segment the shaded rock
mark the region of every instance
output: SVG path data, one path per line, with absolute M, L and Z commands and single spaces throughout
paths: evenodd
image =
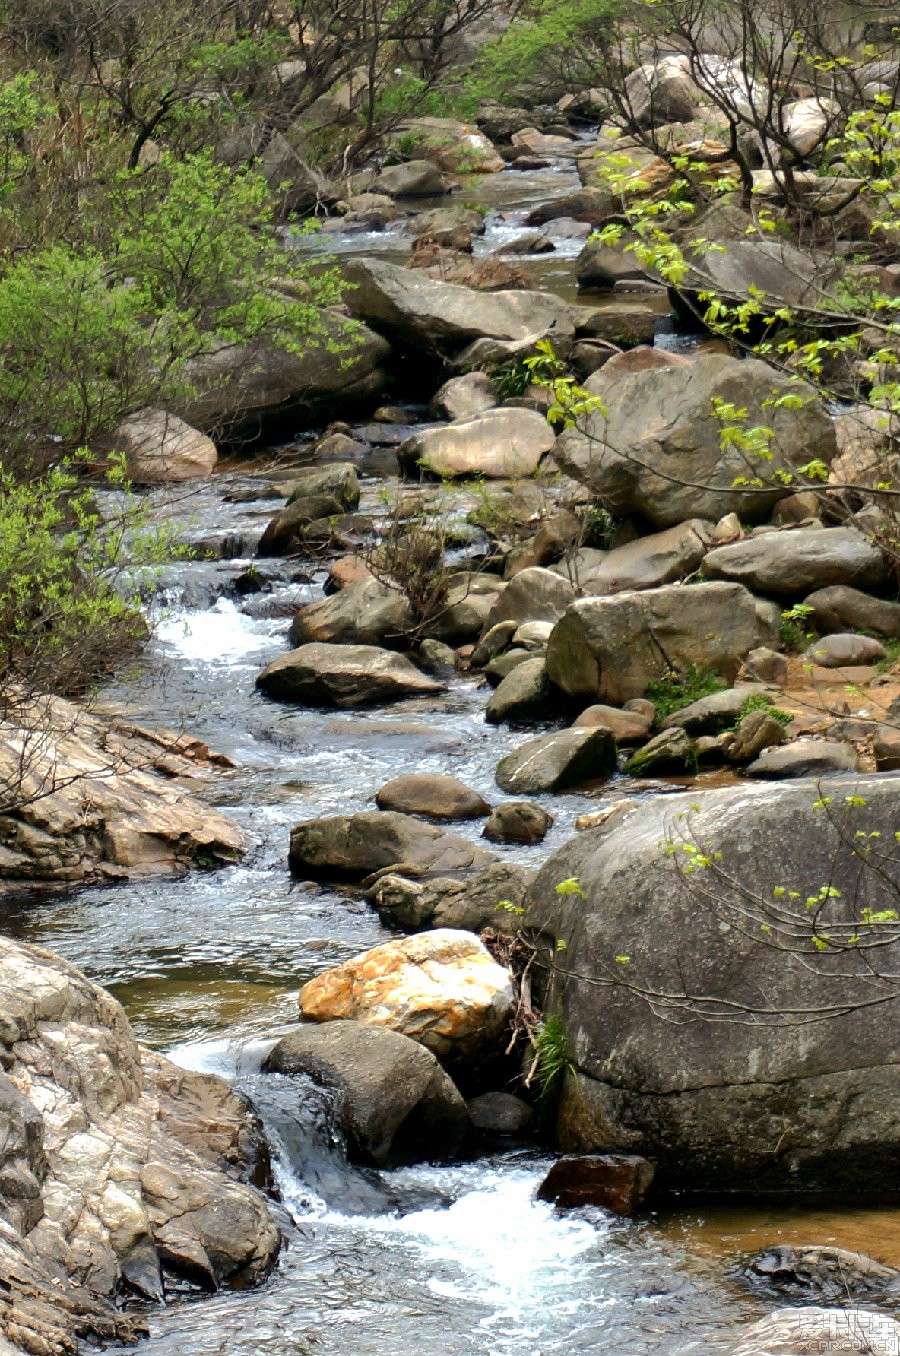
M 467 839 L 448 834 L 441 828 L 399 812 L 383 811 L 310 820 L 296 825 L 291 832 L 289 864 L 294 876 L 332 880 L 361 879 L 381 870 L 405 868 L 418 875 L 436 875 L 456 871 L 470 871 L 487 865 L 495 860 L 494 854 Z
M 441 609 L 425 628 L 431 638 L 439 638 L 451 644 L 458 645 L 473 641 L 483 630 L 497 597 L 505 590 L 506 586 L 500 579 L 493 575 L 472 573 L 452 577 Z
M 809 646 L 802 656 L 804 661 L 825 668 L 839 668 L 877 663 L 885 658 L 887 653 L 883 644 L 872 637 L 838 632 L 827 635 Z
M 781 745 L 787 740 L 782 724 L 764 710 L 756 710 L 750 712 L 742 719 L 726 752 L 727 761 L 737 764 L 752 762 L 762 754 L 764 750 Z
M 636 1155 L 611 1154 L 559 1158 L 550 1169 L 538 1188 L 537 1198 L 550 1201 L 563 1208 L 594 1206 L 622 1215 L 633 1214 L 641 1205 L 654 1177 L 654 1167 L 648 1160 Z
M 696 105 L 701 96 L 690 75 L 690 60 L 686 56 L 672 55 L 656 63 L 647 63 L 632 71 L 625 81 L 625 93 L 628 109 L 636 126 L 643 128 L 658 127 L 665 124 L 691 121 L 695 116 Z
M 281 510 L 268 523 L 256 548 L 256 556 L 263 558 L 269 558 L 287 555 L 299 550 L 305 538 L 305 530 L 313 523 L 339 517 L 343 511 L 340 501 L 333 494 L 317 494 L 300 499 Z
M 647 283 L 648 276 L 634 253 L 627 252 L 620 246 L 608 245 L 597 239 L 587 241 L 576 262 L 576 278 L 579 289 L 613 289 L 618 282 Z
M 897 770 L 900 766 L 900 730 L 896 726 L 879 723 L 876 727 L 872 737 L 872 752 L 877 770 L 882 771 Z
M 806 1306 L 797 1308 L 784 1308 L 745 1329 L 740 1338 L 728 1351 L 728 1356 L 795 1356 L 808 1352 L 851 1353 L 866 1356 L 873 1352 L 881 1352 L 889 1356 L 900 1353 L 900 1322 L 888 1315 L 862 1309 L 843 1309 Z
M 572 577 L 585 593 L 591 595 L 608 595 L 626 591 L 654 588 L 685 578 L 696 571 L 702 562 L 708 547 L 712 525 L 695 519 L 660 532 L 642 537 L 602 554 L 602 558 L 583 568 L 574 567 Z
M 755 1255 L 741 1271 L 742 1278 L 755 1288 L 819 1303 L 843 1305 L 863 1301 L 900 1303 L 900 1269 L 880 1263 L 863 1254 L 838 1247 L 814 1245 L 797 1246 L 777 1244 Z
M 217 463 L 217 450 L 211 439 L 175 415 L 161 409 L 143 409 L 129 416 L 115 429 L 111 437 L 114 448 L 125 455 L 127 476 L 137 484 L 157 484 L 177 482 L 211 475 Z
M 430 411 L 436 418 L 446 419 L 452 422 L 471 419 L 498 405 L 494 383 L 485 373 L 473 371 L 452 378 L 441 386 L 432 399 Z
M 476 340 L 488 339 L 529 345 L 553 331 L 555 345 L 570 342 L 573 332 L 570 310 L 566 303 L 548 293 L 520 290 L 485 293 L 452 283 L 440 282 L 404 268 L 374 259 L 355 260 L 344 269 L 355 288 L 345 299 L 355 315 L 414 346 L 423 345 L 464 362 L 462 351 Z
M 600 341 L 625 349 L 653 343 L 656 330 L 664 312 L 661 308 L 661 303 L 652 297 L 645 299 L 611 299 L 602 306 L 594 307 L 583 319 L 576 314 L 579 337 Z
M 303 605 L 295 615 L 289 631 L 289 641 L 295 647 L 314 642 L 374 646 L 399 644 L 414 626 L 414 617 L 409 603 L 402 592 L 385 584 L 367 572 L 363 577 L 348 583 L 337 592 L 320 601 Z
M 461 207 L 435 209 L 412 217 L 407 224 L 407 228 L 418 240 L 423 239 L 450 249 L 472 252 L 472 235 L 483 235 L 485 230 L 484 220 L 481 214 L 473 209 Z
M 513 637 L 513 645 L 533 651 L 545 651 L 555 622 L 548 621 L 528 621 L 519 625 Z
M 225 344 L 191 363 L 187 375 L 193 392 L 176 411 L 182 418 L 208 432 L 224 430 L 229 434 L 258 433 L 261 427 L 275 428 L 289 421 L 293 430 L 301 420 L 310 425 L 333 411 L 343 416 L 348 407 L 377 398 L 386 381 L 385 365 L 391 349 L 385 340 L 362 325 L 351 326 L 344 316 L 328 313 L 323 318 L 323 338 L 331 342 L 314 342 L 297 354 L 275 349 L 260 340 L 247 345 Z
M 880 908 L 882 883 L 847 846 L 857 827 L 894 842 L 898 778 L 852 775 L 828 782 L 829 814 L 817 806 L 821 793 L 814 781 L 751 784 L 655 799 L 634 810 L 617 825 L 578 834 L 548 860 L 527 894 L 522 928 L 552 948 L 565 943 L 565 982 L 552 989 L 552 1005 L 570 1036 L 568 1053 L 578 1072 L 564 1084 L 558 1133 L 564 1152 L 619 1151 L 644 1154 L 656 1163 L 661 1185 L 681 1190 L 823 1192 L 832 1200 L 842 1193 L 865 1192 L 877 1199 L 899 1182 L 895 999 L 879 1009 L 870 1005 L 900 946 L 888 931 L 873 976 L 871 951 L 817 949 L 806 899 L 828 881 L 835 889 L 815 925 L 821 934 L 849 935 L 858 930 L 861 908 Z M 668 850 L 685 841 L 722 854 L 720 868 L 698 880 L 681 869 L 682 853 Z M 626 983 L 597 985 L 577 977 L 608 977 L 618 955 L 628 956 Z M 765 920 L 774 930 L 780 910 L 794 944 L 781 945 L 758 925 Z M 574 876 L 584 896 L 559 896 L 556 885 Z M 748 901 L 760 901 L 751 926 L 736 926 Z M 647 1005 L 643 991 L 676 995 L 671 1003 Z M 784 1136 L 779 1155 L 772 1154 L 773 1126 Z M 723 1020 L 702 1020 L 707 1007 L 722 1013 Z M 824 1008 L 834 1013 L 826 1022 L 809 1017 Z
M 427 160 L 414 160 L 386 167 L 376 176 L 371 186 L 373 192 L 392 198 L 429 197 L 443 194 L 449 191 L 450 184 L 446 177 L 437 167 Z
M 444 677 L 453 675 L 457 668 L 457 655 L 455 650 L 440 641 L 426 638 L 420 644 L 417 657 L 419 665 L 425 672 L 438 676 Z
M 469 1100 L 467 1104 L 473 1128 L 483 1136 L 489 1139 L 498 1138 L 502 1139 L 521 1138 L 529 1135 L 535 1125 L 535 1111 L 521 1099 L 510 1094 L 501 1092 L 489 1092 Z
M 614 194 L 607 189 L 594 187 L 584 187 L 538 205 L 530 210 L 525 219 L 525 225 L 531 227 L 543 226 L 561 217 L 569 218 L 598 228 L 615 210 L 618 204 Z
M 548 791 L 559 791 L 588 782 L 607 778 L 616 769 L 616 749 L 614 737 L 604 726 L 591 729 L 570 729 L 543 735 L 529 741 L 501 759 L 496 770 L 496 781 L 501 790 L 511 795 L 528 795 Z
M 376 801 L 380 809 L 444 820 L 465 820 L 490 815 L 490 807 L 480 795 L 455 777 L 432 774 L 405 774 L 391 780 L 378 791 Z
M 693 735 L 717 734 L 733 726 L 742 714 L 749 697 L 759 697 L 770 703 L 771 701 L 759 684 L 744 684 L 712 693 L 671 713 L 662 723 L 663 730 L 681 726 Z
M 300 703 L 312 706 L 334 706 L 344 708 L 402 700 L 407 697 L 433 694 L 442 690 L 440 685 L 420 672 L 409 660 L 400 655 L 369 645 L 310 643 L 302 646 L 275 660 L 257 676 L 256 685 L 264 694 L 276 700 Z
M 545 659 L 540 657 L 528 659 L 514 668 L 498 685 L 487 704 L 485 718 L 488 723 L 495 724 L 545 717 L 551 693 L 550 683 L 547 677 Z
M 493 658 L 485 667 L 484 672 L 488 682 L 494 685 L 498 685 L 520 665 L 533 659 L 534 657 L 531 651 L 523 648 L 513 648 Z
M 535 411 L 502 407 L 487 410 L 472 418 L 416 432 L 397 450 L 401 465 L 407 471 L 425 470 L 436 476 L 485 476 L 489 478 L 516 478 L 533 474 L 544 455 L 551 450 L 555 442 L 555 434 L 545 419 Z
M 804 594 L 834 584 L 852 585 L 857 588 L 876 587 L 887 580 L 887 566 L 881 553 L 856 529 L 848 527 L 823 528 L 802 527 L 787 531 L 770 532 L 709 551 L 704 562 L 704 570 L 709 578 L 736 581 L 761 592 L 782 595 Z
M 553 571 L 535 566 L 521 571 L 514 576 L 493 606 L 486 622 L 486 627 L 491 628 L 504 621 L 513 620 L 519 625 L 529 621 L 558 621 L 575 597 L 575 591 L 570 582 Z
M 493 842 L 537 843 L 542 841 L 553 822 L 553 817 L 541 806 L 523 801 L 510 801 L 502 804 L 493 810 L 482 831 L 482 836 Z
M 752 595 L 739 585 L 704 583 L 686 587 L 671 585 L 644 591 L 581 599 L 572 603 L 554 630 L 547 651 L 548 676 L 552 682 L 570 696 L 617 705 L 644 694 L 649 683 L 674 669 L 683 672 L 691 666 L 710 669 L 732 681 L 744 657 L 759 643 L 759 623 Z
M 813 609 L 809 618 L 810 624 L 821 633 L 841 632 L 856 629 L 870 631 L 889 638 L 900 638 L 900 604 L 888 602 L 873 597 L 861 590 L 844 585 L 832 585 L 809 594 L 803 601 Z
M 731 511 L 739 513 L 743 521 L 763 520 L 786 489 L 776 483 L 754 491 L 734 486 L 737 478 L 748 475 L 744 453 L 732 444 L 722 445 L 720 425 L 714 414 L 714 402 L 719 399 L 748 409 L 748 422 L 773 428 L 767 476 L 778 470 L 795 472 L 794 457 L 816 457 L 828 464 L 836 453 L 835 433 L 826 410 L 811 387 L 794 384 L 759 360 L 740 361 L 720 354 L 706 354 L 685 365 L 663 362 L 647 367 L 643 358 L 625 369 L 615 358 L 587 380 L 587 390 L 601 399 L 607 412 L 589 415 L 580 429 L 563 432 L 553 454 L 563 471 L 588 485 L 610 511 L 620 516 L 638 514 L 661 529 L 696 516 L 715 522 Z M 787 392 L 802 397 L 801 405 L 772 409 L 772 400 Z
M 572 724 L 574 728 L 604 726 L 612 732 L 618 745 L 639 742 L 649 737 L 654 719 L 640 714 L 601 704 L 596 704 L 585 709 Z
M 499 1046 L 504 1038 L 515 1000 L 509 973 L 494 961 L 478 938 L 467 932 L 445 928 L 390 942 L 315 977 L 301 989 L 299 1000 L 303 1018 L 320 1022 L 344 1018 L 394 1029 L 424 1045 L 443 1061 L 469 1060 Z
M 713 289 L 724 298 L 744 300 L 753 288 L 766 292 L 766 304 L 771 307 L 786 306 L 799 312 L 812 311 L 827 305 L 829 270 L 823 266 L 821 258 L 799 249 L 787 241 L 746 240 L 730 240 L 725 250 L 706 252 L 701 269 L 693 270 L 689 267 L 684 280 L 684 287 L 698 291 Z
M 478 933 L 487 927 L 499 932 L 514 932 L 517 925 L 517 912 L 535 872 L 512 863 L 497 862 L 463 880 L 447 877 L 415 880 L 393 873 L 383 874 L 370 889 L 367 896 L 386 925 L 410 931 L 432 928 L 453 928 Z
M 788 663 L 785 656 L 762 645 L 751 651 L 747 656 L 740 675 L 748 680 L 781 687 L 786 684 L 788 677 Z
M 623 770 L 630 776 L 651 776 L 668 773 L 680 773 L 696 770 L 697 756 L 693 742 L 683 728 L 675 727 L 661 732 L 628 759 Z
M 169 732 L 146 730 L 120 718 L 95 716 L 61 698 L 45 698 L 17 713 L 17 721 L 0 722 L 0 784 L 13 790 L 12 803 L 0 817 L 0 878 L 70 882 L 172 872 L 196 863 L 217 867 L 239 859 L 245 839 L 237 824 L 188 793 L 184 786 L 218 764 L 202 742 Z
M 494 623 L 475 647 L 471 656 L 470 663 L 473 668 L 483 668 L 508 647 L 520 624 L 514 618 Z
M 355 466 L 350 463 L 329 460 L 328 466 L 309 468 L 303 471 L 289 484 L 288 507 L 309 498 L 330 497 L 337 501 L 342 512 L 352 512 L 359 507 L 360 493 L 358 474 Z M 334 438 L 343 438 L 344 435 L 336 434 Z
M 4 1074 L 0 1074 L 0 1218 L 4 1219 L 20 1234 L 25 1235 L 37 1224 L 43 1212 L 42 1189 L 48 1166 L 43 1144 L 43 1120 L 37 1109 Z
M 851 745 L 843 742 L 825 740 L 799 739 L 775 748 L 767 748 L 746 770 L 747 777 L 766 778 L 820 777 L 857 770 L 858 766 L 857 754 Z
M 263 1071 L 289 1075 L 304 1074 L 336 1092 L 341 1127 L 351 1160 L 380 1167 L 456 1157 L 469 1129 L 469 1116 L 462 1097 L 433 1054 L 425 1046 L 388 1027 L 367 1025 L 357 1021 L 336 1020 L 302 1026 L 280 1040 L 264 1061 Z

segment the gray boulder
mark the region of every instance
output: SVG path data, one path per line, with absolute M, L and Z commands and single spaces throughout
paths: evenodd
M 431 402 L 431 412 L 435 417 L 452 421 L 470 419 L 496 406 L 498 402 L 494 384 L 486 374 L 478 371 L 473 371 L 450 379 L 439 388 Z
M 743 541 L 720 547 L 708 553 L 704 562 L 704 570 L 708 577 L 739 582 L 751 589 L 783 596 L 806 594 L 830 585 L 850 585 L 858 589 L 877 587 L 887 581 L 888 571 L 884 557 L 859 531 L 850 527 L 800 527 L 792 530 L 766 532 Z
M 352 326 L 345 316 L 328 313 L 322 317 L 324 343 L 314 340 L 298 354 L 277 349 L 261 340 L 248 345 L 224 344 L 190 364 L 187 374 L 192 390 L 175 412 L 188 422 L 212 434 L 224 430 L 232 435 L 290 422 L 294 429 L 301 423 L 313 424 L 333 413 L 343 418 L 348 408 L 377 398 L 386 383 L 385 366 L 390 353 L 389 343 L 362 324 Z
M 449 190 L 450 182 L 437 166 L 426 160 L 414 160 L 385 167 L 376 177 L 371 186 L 373 192 L 392 198 L 404 198 L 427 197 L 446 194 Z
M 514 933 L 525 892 L 534 877 L 534 872 L 510 862 L 496 862 L 463 879 L 448 877 L 416 879 L 392 872 L 381 875 L 368 892 L 367 898 L 388 926 L 408 931 L 417 931 L 435 928 L 450 928 L 479 933 L 486 927 L 502 933 Z
M 547 791 L 556 791 L 609 777 L 616 770 L 616 747 L 614 738 L 609 730 L 602 726 L 591 729 L 568 729 L 540 736 L 529 741 L 501 759 L 496 770 L 496 781 L 501 790 L 511 795 L 529 795 Z
M 486 632 L 501 622 L 513 620 L 519 625 L 532 621 L 556 621 L 561 618 L 576 596 L 575 590 L 570 582 L 552 570 L 534 565 L 516 574 L 493 605 L 486 621 Z
M 850 744 L 835 740 L 815 739 L 798 739 L 777 747 L 767 747 L 746 770 L 746 775 L 753 778 L 778 779 L 805 777 L 822 777 L 854 771 L 858 768 L 858 756 Z
M 749 763 L 757 759 L 765 750 L 782 745 L 785 741 L 786 737 L 783 725 L 766 711 L 759 709 L 750 712 L 742 719 L 726 751 L 727 761 L 736 764 Z
M 629 112 L 636 126 L 643 128 L 658 127 L 670 123 L 689 122 L 694 118 L 697 103 L 702 95 L 690 76 L 690 59 L 681 55 L 670 55 L 655 63 L 645 63 L 630 73 L 625 81 L 624 92 Z
M 441 685 L 422 673 L 406 657 L 369 645 L 310 643 L 299 647 L 273 661 L 256 678 L 256 687 L 266 695 L 278 700 L 314 706 L 349 708 L 401 700 L 413 696 L 432 695 L 441 691 Z
M 399 646 L 414 625 L 412 610 L 404 594 L 370 576 L 350 583 L 339 591 L 319 601 L 303 605 L 295 615 L 289 631 L 291 645 L 298 646 L 313 642 L 375 646 Z
M 581 599 L 572 603 L 553 631 L 547 651 L 547 669 L 550 680 L 570 696 L 616 705 L 644 695 L 650 680 L 662 678 L 673 669 L 683 671 L 692 666 L 711 669 L 733 681 L 743 658 L 760 642 L 759 625 L 753 596 L 740 585 L 705 583 L 688 586 L 671 585 L 644 591 Z
M 697 755 L 693 741 L 683 728 L 675 727 L 660 732 L 626 761 L 624 770 L 628 775 L 640 777 L 682 773 L 695 770 L 697 765 Z
M 440 820 L 465 820 L 489 816 L 490 807 L 479 794 L 455 777 L 443 775 L 410 773 L 393 779 L 381 787 L 375 798 L 379 809 L 417 815 Z
M 528 345 L 552 332 L 554 344 L 563 348 L 573 337 L 574 329 L 569 305 L 549 293 L 523 290 L 487 293 L 425 277 L 419 270 L 410 270 L 380 260 L 362 259 L 349 263 L 344 272 L 354 287 L 345 300 L 355 316 L 406 343 L 462 359 L 461 351 L 477 340 L 496 340 Z
M 586 417 L 582 428 L 564 432 L 557 441 L 554 455 L 563 471 L 586 484 L 614 514 L 625 516 L 636 513 L 662 529 L 695 516 L 715 521 L 734 511 L 745 521 L 761 521 L 788 489 L 772 479 L 775 471 L 795 472 L 797 463 L 817 458 L 828 464 L 837 452 L 832 421 L 812 387 L 794 383 L 757 359 L 741 361 L 719 354 L 708 354 L 690 363 L 624 368 L 615 360 L 588 379 L 587 390 L 601 399 L 605 410 Z M 734 444 L 723 446 L 720 423 L 713 412 L 716 399 L 747 409 L 747 425 L 772 427 L 771 458 L 759 466 Z M 772 400 L 787 393 L 803 398 L 800 406 L 772 407 Z M 734 483 L 740 476 L 750 483 L 760 473 L 768 483 L 761 489 L 739 488 Z
M 360 495 L 359 480 L 356 467 L 351 463 L 330 460 L 326 466 L 306 468 L 289 484 L 288 506 L 312 497 L 327 495 L 337 499 L 343 512 L 353 512 L 359 505 Z
M 645 1155 L 657 1163 L 662 1183 L 683 1189 L 880 1193 L 900 1186 L 900 1130 L 895 1113 L 900 1081 L 895 1038 L 899 999 L 887 974 L 896 973 L 900 940 L 896 926 L 864 924 L 864 910 L 881 910 L 892 897 L 881 872 L 897 880 L 900 854 L 894 840 L 899 779 L 886 774 L 829 780 L 827 814 L 816 780 L 696 792 L 643 804 L 618 824 L 578 834 L 549 859 L 527 894 L 523 924 L 529 934 L 565 944 L 564 977 L 551 987 L 551 1006 L 564 1023 L 575 1074 L 567 1079 L 560 1106 L 559 1137 L 564 1151 L 621 1150 Z M 849 847 L 858 831 L 880 833 L 886 857 L 871 868 Z M 693 845 L 711 860 L 686 873 L 683 845 Z M 557 894 L 559 881 L 575 877 L 584 896 Z M 813 912 L 806 903 L 825 884 L 834 889 Z M 839 945 L 862 932 L 883 946 Z
M 887 652 L 883 644 L 873 637 L 839 632 L 830 634 L 816 641 L 808 647 L 803 656 L 804 662 L 827 668 L 841 668 L 851 666 L 870 665 L 885 659 Z
M 537 843 L 542 841 L 553 822 L 553 816 L 540 806 L 526 801 L 510 801 L 502 804 L 494 810 L 484 826 L 482 836 L 493 842 Z
M 710 543 L 713 524 L 695 519 L 657 533 L 642 537 L 605 553 L 589 553 L 601 558 L 588 560 L 580 567 L 574 562 L 569 574 L 585 593 L 591 595 L 608 595 L 621 592 L 653 588 L 684 579 L 695 572 L 701 564 Z
M 289 865 L 294 876 L 331 880 L 359 880 L 380 871 L 405 869 L 408 874 L 436 876 L 456 871 L 467 872 L 485 867 L 496 860 L 494 853 L 469 840 L 448 834 L 444 829 L 400 812 L 382 811 L 310 820 L 296 825 L 291 831 Z
M 761 684 L 745 683 L 711 693 L 671 713 L 662 723 L 662 729 L 681 727 L 694 736 L 717 734 L 735 725 L 749 697 L 763 697 L 765 701 L 771 702 Z
M 542 459 L 554 446 L 555 434 L 543 416 L 532 410 L 500 407 L 443 426 L 424 429 L 411 435 L 397 451 L 401 467 L 409 472 L 425 471 L 440 478 L 449 477 L 482 476 L 495 479 L 516 478 L 533 475 Z
M 545 717 L 551 693 L 544 657 L 528 658 L 514 668 L 500 683 L 494 691 L 487 705 L 485 719 L 490 725 Z
M 343 511 L 340 500 L 331 493 L 318 493 L 296 500 L 276 514 L 267 525 L 257 545 L 256 556 L 263 558 L 269 558 L 287 555 L 300 550 L 310 524 L 325 519 L 336 519 Z
M 862 629 L 890 638 L 900 638 L 900 604 L 883 601 L 848 585 L 833 585 L 810 593 L 803 601 L 813 609 L 809 618 L 811 625 L 821 633 L 841 632 Z
M 407 1163 L 455 1158 L 471 1126 L 464 1100 L 431 1051 L 396 1030 L 345 1020 L 303 1025 L 279 1041 L 264 1062 L 263 1072 L 307 1076 L 336 1093 L 340 1124 L 346 1138 L 350 1160 L 384 1169 Z

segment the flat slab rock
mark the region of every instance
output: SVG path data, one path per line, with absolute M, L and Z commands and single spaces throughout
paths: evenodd
M 382 945 L 313 978 L 300 991 L 299 1002 L 303 1019 L 321 1022 L 344 1018 L 389 1027 L 427 1046 L 440 1060 L 464 1060 L 496 1048 L 505 1037 L 514 1002 L 510 973 L 495 962 L 476 935 L 452 929 L 439 929 Z
M 121 1293 L 135 1291 L 151 1299 L 162 1298 L 170 1275 L 213 1289 L 224 1284 L 250 1285 L 267 1275 L 280 1249 L 280 1236 L 263 1197 L 243 1180 L 265 1165 L 255 1124 L 246 1107 L 219 1078 L 180 1070 L 162 1057 L 138 1046 L 121 1006 L 68 963 L 38 948 L 0 938 L 0 1047 L 7 1079 L 34 1115 L 28 1152 L 7 1152 L 16 1139 L 16 1110 L 7 1097 L 0 1108 L 0 1141 L 7 1155 L 0 1211 L 0 1336 L 28 1351 L 74 1351 L 74 1336 L 129 1342 L 141 1329 L 140 1321 L 118 1314 L 112 1303 Z M 24 1210 L 30 1217 L 27 1238 L 20 1233 Z
M 234 823 L 184 790 L 174 779 L 198 779 L 220 763 L 201 742 L 171 733 L 145 730 L 122 719 L 90 713 L 73 703 L 56 698 L 38 700 L 24 709 L 16 721 L 0 722 L 0 785 L 17 787 L 18 808 L 0 816 L 0 879 L 79 882 L 93 878 L 169 872 L 198 862 L 218 866 L 238 859 L 244 847 L 244 835 Z M 34 738 L 37 728 L 47 732 L 39 741 Z

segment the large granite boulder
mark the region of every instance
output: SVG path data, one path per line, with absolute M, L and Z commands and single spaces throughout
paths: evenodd
M 0 938 L 0 1058 L 5 1071 L 0 1092 L 0 1335 L 28 1352 L 74 1352 L 74 1335 L 131 1341 L 141 1325 L 117 1314 L 112 1302 L 134 1291 L 149 1299 L 162 1299 L 171 1278 L 213 1289 L 225 1284 L 246 1286 L 262 1279 L 273 1265 L 281 1240 L 263 1197 L 245 1181 L 262 1167 L 263 1156 L 256 1125 L 243 1103 L 216 1077 L 182 1071 L 160 1056 L 139 1047 L 120 1004 L 66 962 L 38 948 Z
M 389 942 L 315 977 L 300 990 L 299 1006 L 304 1019 L 320 1022 L 344 1018 L 389 1027 L 424 1045 L 443 1061 L 456 1062 L 497 1050 L 505 1037 L 515 1001 L 510 973 L 495 962 L 477 937 L 464 931 L 444 928 Z
M 604 726 L 565 729 L 538 736 L 528 741 L 503 757 L 498 764 L 495 775 L 498 786 L 506 793 L 519 796 L 562 790 L 607 778 L 616 770 L 616 741 L 610 730 Z
M 311 706 L 347 708 L 395 701 L 414 696 L 432 695 L 442 690 L 440 684 L 425 675 L 403 656 L 372 645 L 311 642 L 304 644 L 273 661 L 257 676 L 256 687 L 274 700 L 300 703 Z
M 742 361 L 720 354 L 707 354 L 690 363 L 666 363 L 653 369 L 605 367 L 588 379 L 587 389 L 604 407 L 558 438 L 554 456 L 563 470 L 588 486 L 612 512 L 623 516 L 638 514 L 660 529 L 697 517 L 716 521 L 733 511 L 749 522 L 765 520 L 775 502 L 789 492 L 775 472 L 795 473 L 797 465 L 817 458 L 828 465 L 836 453 L 835 433 L 828 413 L 811 386 L 794 383 L 757 359 Z M 715 402 L 748 410 L 741 427 L 769 427 L 774 433 L 766 449 L 772 459 L 756 460 L 735 440 L 722 439 L 722 423 L 715 413 Z M 789 394 L 800 402 L 776 405 L 778 398 Z M 763 488 L 751 488 L 756 477 L 764 479 Z
M 673 670 L 683 671 L 691 666 L 711 669 L 733 681 L 744 657 L 763 640 L 753 596 L 739 584 L 703 583 L 689 586 L 669 585 L 655 589 L 580 599 L 571 604 L 552 632 L 547 653 L 547 670 L 550 680 L 570 696 L 619 705 L 644 694 L 649 683 Z
M 895 841 L 898 777 L 845 775 L 820 785 L 816 780 L 735 787 L 659 799 L 570 841 L 547 862 L 526 896 L 523 926 L 551 956 L 563 956 L 547 1000 L 564 1024 L 573 1072 L 566 1080 L 560 1105 L 559 1138 L 564 1150 L 640 1153 L 657 1163 L 661 1184 L 684 1189 L 884 1194 L 900 1185 L 900 1131 L 895 1113 L 900 1077 L 896 1055 L 898 928 L 893 881 L 900 881 L 900 849 Z M 574 877 L 581 890 L 560 895 L 555 886 Z M 878 843 L 878 857 L 867 867 L 863 843 Z
M 425 1046 L 392 1029 L 345 1019 L 304 1025 L 281 1039 L 264 1061 L 263 1071 L 288 1075 L 304 1074 L 335 1092 L 340 1123 L 351 1159 L 377 1167 L 393 1167 L 403 1163 L 451 1158 L 459 1151 L 471 1125 L 463 1098 L 434 1055 Z

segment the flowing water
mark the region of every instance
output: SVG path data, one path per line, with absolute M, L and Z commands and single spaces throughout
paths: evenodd
M 276 1272 L 259 1291 L 176 1301 L 152 1311 L 147 1356 L 391 1356 L 414 1348 L 423 1356 L 545 1356 L 593 1352 L 611 1356 L 724 1352 L 740 1326 L 769 1308 L 728 1277 L 733 1259 L 772 1241 L 835 1242 L 900 1264 L 900 1220 L 891 1209 L 845 1212 L 691 1207 L 629 1221 L 586 1210 L 563 1215 L 534 1197 L 548 1160 L 523 1152 L 452 1166 L 425 1165 L 383 1174 L 348 1167 L 327 1100 L 310 1083 L 260 1075 L 260 1061 L 277 1033 L 296 1019 L 296 991 L 312 975 L 389 936 L 358 894 L 292 881 L 286 868 L 289 827 L 302 818 L 370 809 L 378 786 L 403 771 L 453 772 L 491 799 L 496 760 L 523 735 L 484 725 L 484 692 L 468 679 L 453 680 L 444 696 L 377 711 L 325 714 L 268 703 L 253 690 L 258 669 L 285 648 L 286 618 L 297 605 L 320 595 L 323 573 L 290 562 L 262 562 L 269 591 L 244 599 L 235 586 L 272 511 L 271 477 L 246 466 L 182 494 L 151 496 L 159 515 L 175 518 L 185 538 L 207 544 L 214 559 L 172 565 L 147 589 L 157 626 L 143 671 L 107 694 L 140 720 L 194 733 L 237 764 L 204 787 L 202 794 L 237 818 L 251 844 L 243 863 L 218 872 L 67 893 L 24 892 L 7 917 L 7 931 L 61 953 L 118 995 L 140 1038 L 187 1067 L 220 1072 L 253 1099 L 272 1139 L 288 1242 Z M 488 231 L 514 230 L 529 203 L 574 186 L 566 167 L 531 176 L 497 175 L 483 185 L 498 214 Z M 571 833 L 574 816 L 598 803 L 584 794 L 552 797 L 555 824 L 542 846 L 499 851 L 535 865 Z M 378 481 L 365 479 L 362 510 L 378 508 Z M 367 470 L 384 470 L 393 460 L 388 450 Z M 304 459 L 300 442 L 278 458 Z M 621 794 L 615 783 L 597 795 Z

